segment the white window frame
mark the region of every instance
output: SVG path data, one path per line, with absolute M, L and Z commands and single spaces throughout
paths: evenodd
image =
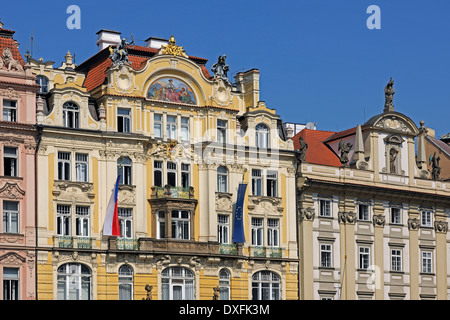
M 181 166 L 181 186 L 184 188 L 189 188 L 190 186 L 190 164 L 185 163 L 181 163 L 180 168 Z
M 257 218 L 253 217 L 251 219 L 251 228 L 252 242 L 252 246 L 264 246 L 264 220 L 263 218 L 255 217 Z
M 163 187 L 164 185 L 164 180 L 163 165 L 164 165 L 163 161 L 157 160 L 155 160 L 154 163 L 153 173 L 154 173 L 153 177 L 154 179 L 153 184 L 154 186 Z M 161 183 L 159 184 L 156 183 L 156 174 L 157 172 L 160 176 Z
M 226 120 L 221 119 L 217 119 L 217 136 L 216 141 L 220 143 L 227 143 L 227 137 L 228 121 Z
M 76 263 L 67 263 L 60 266 L 57 271 L 58 291 L 58 300 L 88 300 L 92 299 L 92 273 L 91 269 L 87 266 L 82 264 Z M 88 291 L 86 292 L 85 288 L 88 288 Z M 63 291 L 60 291 L 62 287 Z
M 370 205 L 366 203 L 359 203 L 358 206 L 358 220 L 361 221 L 370 221 Z
M 172 161 L 168 161 L 167 163 L 166 161 L 167 175 L 166 185 L 167 183 L 169 186 L 169 184 L 171 180 L 169 175 L 173 176 L 175 181 L 174 181 L 173 185 L 170 185 L 172 187 L 176 187 L 177 185 L 178 177 L 178 170 L 177 172 L 178 165 L 177 163 Z
M 72 217 L 71 216 L 72 206 L 68 204 L 57 204 L 56 210 L 57 226 L 57 235 L 64 236 L 71 236 L 72 234 L 71 228 L 72 222 L 71 223 Z
M 19 214 L 20 210 L 19 206 L 19 202 L 15 201 L 11 201 L 3 200 L 2 204 L 3 214 L 3 232 L 6 233 L 12 233 L 16 234 L 19 233 L 20 225 Z M 16 205 L 16 208 L 12 209 L 8 209 L 6 208 L 8 203 Z
M 3 300 L 20 300 L 20 285 L 19 287 L 20 279 L 20 268 L 8 267 L 3 267 L 2 273 L 3 283 Z
M 181 117 L 180 122 L 180 128 L 181 126 L 180 135 L 181 141 L 183 141 L 188 142 L 190 139 L 190 132 L 189 127 L 190 129 L 189 123 L 190 119 L 187 117 Z
M 133 182 L 132 175 L 132 160 L 128 157 L 124 157 L 122 162 L 118 159 L 117 163 L 118 173 L 119 174 L 121 175 L 120 179 L 119 184 L 126 185 L 132 185 L 132 180 Z
M 433 213 L 431 210 L 422 209 L 421 212 L 421 226 L 426 227 L 432 227 Z
M 228 169 L 224 166 L 219 166 L 217 169 L 217 192 L 221 192 L 225 193 L 228 192 Z
M 17 177 L 19 176 L 18 159 L 18 148 L 16 147 L 4 146 L 3 151 L 3 167 L 4 171 L 3 174 L 4 176 Z M 9 166 L 10 175 L 6 174 L 7 159 L 11 159 L 9 161 Z M 7 151 L 8 148 L 10 151 L 14 150 L 14 153 Z
M 47 93 L 48 91 L 49 86 L 49 82 L 48 78 L 42 75 L 37 75 L 36 78 L 36 84 L 40 87 L 38 93 Z M 44 89 L 45 87 L 45 91 Z
M 167 115 L 166 118 L 166 135 L 168 140 L 178 140 L 177 133 L 177 116 L 169 115 Z
M 161 300 L 175 300 L 175 289 L 179 290 L 180 295 L 179 300 L 195 300 L 195 280 L 194 273 L 190 270 L 186 268 L 182 267 L 170 267 L 163 270 L 161 276 L 162 287 L 161 290 Z
M 89 155 L 84 153 L 76 153 L 75 156 L 75 163 L 76 181 L 79 182 L 88 182 L 89 180 Z
M 157 239 L 162 239 L 166 238 L 166 212 L 161 210 L 157 212 Z
M 423 250 L 421 255 L 422 259 L 422 273 L 426 273 L 428 274 L 433 273 L 433 252 L 429 250 Z
M 332 200 L 330 199 L 319 199 L 319 216 L 322 217 L 331 217 L 332 215 Z
M 133 300 L 133 290 L 134 285 L 133 284 L 133 280 L 134 274 L 133 269 L 130 265 L 126 264 L 125 264 L 121 266 L 120 267 L 118 271 L 119 293 L 119 300 Z M 126 295 L 129 294 L 129 296 Z
M 279 196 L 278 195 L 278 172 L 276 171 L 267 171 L 266 176 L 266 196 L 275 197 Z
M 402 264 L 402 250 L 400 249 L 394 248 L 396 249 L 391 249 L 391 271 L 401 272 L 403 267 Z
M 231 299 L 230 292 L 230 276 L 231 278 L 230 272 L 226 269 L 221 269 L 219 273 L 219 284 L 220 292 L 219 299 L 222 300 L 229 300 Z
M 255 272 L 252 277 L 252 300 L 281 300 L 281 279 L 279 275 L 271 271 L 264 271 Z
M 229 244 L 230 242 L 230 225 L 229 221 L 231 216 L 227 215 L 219 214 L 217 219 L 218 225 L 218 239 L 219 243 L 224 244 Z
M 76 233 L 76 236 L 81 237 L 89 237 L 90 235 L 90 207 L 88 206 L 83 206 L 77 205 L 75 208 Z
M 270 129 L 266 124 L 260 123 L 255 126 L 255 144 L 257 148 L 261 148 L 266 149 L 270 148 Z
M 359 256 L 359 269 L 364 270 L 368 270 L 370 267 L 370 247 L 368 246 L 360 246 L 358 250 Z
M 133 208 L 118 207 L 118 216 L 120 228 L 120 233 L 122 238 L 129 239 L 133 238 Z
M 172 239 L 186 240 L 190 240 L 191 224 L 191 215 L 190 211 L 184 210 L 171 210 L 171 221 L 172 235 Z M 188 216 L 182 216 L 186 214 Z
M 70 181 L 71 179 L 71 160 L 72 156 L 71 152 L 63 151 L 58 151 L 58 180 L 65 181 Z
M 11 100 L 3 99 L 3 121 L 16 122 L 18 121 L 17 102 L 16 100 Z
M 320 267 L 325 268 L 332 268 L 333 266 L 333 257 L 332 244 L 328 243 L 321 243 L 320 246 Z
M 131 131 L 131 109 L 127 108 L 117 108 L 117 131 L 119 132 L 130 133 Z M 119 123 L 122 123 L 122 130 L 119 130 Z
M 161 114 L 154 114 L 154 120 L 153 124 L 154 136 L 156 138 L 163 138 L 163 115 Z
M 402 209 L 398 207 L 390 207 L 390 223 L 393 224 L 402 224 Z M 394 215 L 394 211 L 397 211 L 399 212 L 395 212 L 395 214 Z M 398 222 L 397 219 L 397 218 L 398 218 Z M 395 217 L 397 216 L 399 217 Z
M 268 247 L 279 247 L 280 243 L 280 219 L 268 218 L 267 221 L 267 243 Z
M 80 110 L 79 106 L 75 103 L 70 101 L 68 101 L 63 104 L 63 126 L 67 128 L 79 128 L 79 122 L 80 118 L 79 113 L 80 115 Z
M 263 183 L 262 170 L 260 169 L 252 169 L 252 195 L 257 196 L 262 196 L 263 194 Z

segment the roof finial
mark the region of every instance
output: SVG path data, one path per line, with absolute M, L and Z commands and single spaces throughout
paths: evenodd
M 384 112 L 387 112 L 394 111 L 393 98 L 394 93 L 395 95 L 395 91 L 393 87 L 394 82 L 391 76 L 390 80 L 386 86 L 384 90 L 385 92 L 385 103 Z

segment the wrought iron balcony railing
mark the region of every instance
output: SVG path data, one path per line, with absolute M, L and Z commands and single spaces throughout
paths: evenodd
M 121 250 L 139 250 L 139 243 L 138 239 L 128 238 L 118 237 L 116 240 L 116 249 Z
M 219 253 L 221 254 L 234 255 L 238 255 L 239 251 L 238 250 L 238 246 L 235 244 L 226 244 L 222 243 L 220 244 L 219 245 Z
M 192 187 L 174 187 L 166 185 L 165 187 L 152 187 L 152 198 L 168 198 L 189 199 L 194 199 L 194 188 Z

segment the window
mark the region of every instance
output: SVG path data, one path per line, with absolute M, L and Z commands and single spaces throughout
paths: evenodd
M 261 170 L 259 169 L 252 169 L 252 194 L 256 196 L 262 196 L 262 177 Z
M 158 114 L 154 114 L 154 137 L 157 138 L 162 138 L 162 130 L 163 126 L 162 121 L 162 115 Z
M 157 216 L 157 238 L 159 239 L 163 239 L 166 237 L 165 232 L 166 227 L 165 218 L 165 212 L 163 211 L 158 211 Z
M 228 170 L 227 168 L 223 166 L 219 166 L 217 170 L 217 191 L 220 192 L 228 192 Z
M 189 141 L 189 118 L 183 117 L 181 117 L 181 140 L 184 141 Z
M 182 162 L 181 167 L 181 186 L 184 188 L 189 188 L 190 184 L 190 165 L 188 164 L 183 164 Z
M 119 269 L 119 300 L 133 300 L 133 270 L 130 266 L 126 265 L 122 265 Z
M 68 263 L 59 267 L 57 271 L 58 295 L 57 294 L 58 300 L 91 300 L 91 273 L 90 269 L 86 266 L 81 264 L 73 263 Z
M 256 135 L 256 147 L 259 148 L 269 148 L 269 130 L 267 126 L 263 124 L 258 124 L 255 129 Z
M 217 122 L 217 142 L 222 143 L 226 143 L 227 141 L 226 137 L 227 127 L 227 121 L 218 119 Z
M 320 247 L 320 259 L 321 263 L 320 266 L 323 267 L 328 268 L 332 267 L 332 248 L 331 244 L 321 244 Z
M 267 196 L 273 197 L 277 197 L 277 172 L 273 171 L 268 171 L 267 174 Z
M 44 76 L 38 75 L 36 78 L 36 86 L 37 84 L 40 88 L 38 92 L 39 93 L 47 93 L 48 91 L 48 79 Z
M 229 216 L 227 215 L 218 215 L 218 237 L 219 243 L 228 244 L 229 242 Z
M 132 183 L 132 162 L 130 158 L 128 157 L 122 157 L 124 158 L 120 158 L 117 160 L 118 170 L 118 174 L 120 175 L 119 184 L 126 185 L 131 185 Z
M 163 269 L 161 283 L 162 281 L 162 300 L 194 300 L 195 298 L 194 273 L 186 268 L 180 267 L 171 267 L 164 270 Z
M 119 220 L 120 230 L 121 237 L 128 238 L 132 238 L 132 224 L 133 212 L 132 208 L 118 208 L 118 216 Z
M 3 201 L 3 232 L 6 233 L 19 233 L 19 203 L 17 202 L 7 201 Z
M 326 200 L 322 199 L 320 200 L 319 201 L 319 215 L 322 216 L 327 217 L 331 217 L 331 202 L 330 200 Z
M 425 227 L 431 227 L 432 225 L 432 212 L 427 210 L 423 210 L 421 213 L 421 225 Z
M 81 182 L 88 182 L 88 155 L 86 154 L 77 154 L 79 153 L 75 154 L 75 161 L 76 161 L 75 165 L 76 175 L 76 181 Z
M 394 224 L 400 224 L 402 223 L 401 214 L 401 210 L 400 208 L 392 207 L 391 209 L 390 207 L 391 217 L 391 223 Z
M 252 218 L 251 222 L 252 240 L 252 245 L 255 246 L 263 246 L 263 219 L 261 218 Z
M 268 237 L 267 239 L 269 248 L 270 247 L 278 247 L 279 245 L 279 220 L 277 219 L 268 219 L 267 222 L 267 232 Z
M 79 126 L 79 106 L 72 102 L 65 102 L 63 105 L 63 125 L 64 127 L 73 128 L 78 128 Z
M 71 174 L 70 176 L 71 170 L 71 153 L 69 152 L 58 152 L 58 180 L 70 180 L 71 178 Z
M 163 185 L 163 163 L 162 161 L 154 161 L 154 186 L 157 186 L 162 187 Z
M 85 237 L 89 237 L 90 233 L 89 231 L 90 229 L 90 211 L 88 206 L 76 206 L 76 235 L 78 236 Z
M 368 247 L 360 247 L 359 250 L 359 268 L 365 270 L 369 269 L 370 259 L 370 248 Z
M 190 215 L 189 211 L 178 210 L 174 210 L 173 209 L 171 218 L 172 232 L 172 238 L 177 239 L 189 240 L 190 238 Z
M 131 132 L 131 124 L 130 109 L 118 108 L 117 122 L 117 126 L 118 132 Z
M 175 116 L 167 116 L 167 123 L 166 127 L 167 133 L 167 139 L 174 140 L 178 139 L 177 138 L 177 117 Z
M 167 184 L 171 187 L 176 187 L 177 185 L 177 164 L 172 162 L 167 162 Z
M 252 300 L 280 300 L 280 294 L 281 296 L 280 287 L 280 277 L 276 274 L 270 271 L 261 271 L 254 274 L 252 278 Z
M 369 221 L 370 219 L 369 209 L 369 205 L 365 204 L 359 204 L 358 207 L 358 219 L 364 221 Z
M 423 251 L 422 254 L 422 272 L 425 273 L 432 273 L 432 252 L 428 251 Z
M 57 234 L 63 236 L 67 236 L 71 235 L 71 207 L 72 206 L 68 205 L 57 204 Z
M 4 267 L 3 270 L 3 300 L 19 300 L 19 268 L 10 268 Z
M 18 176 L 18 161 L 17 148 L 13 147 L 6 147 L 5 145 L 4 150 L 4 176 L 7 176 L 14 177 Z
M 3 100 L 3 121 L 17 122 L 17 102 L 12 100 Z
M 219 273 L 219 282 L 220 294 L 219 299 L 222 300 L 230 300 L 230 273 L 229 271 L 225 269 L 221 269 Z
M 391 270 L 394 271 L 402 271 L 402 251 L 398 249 L 392 249 L 391 252 Z

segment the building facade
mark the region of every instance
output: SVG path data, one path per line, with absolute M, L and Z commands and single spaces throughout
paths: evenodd
M 384 111 L 368 120 L 365 124 L 340 132 L 304 130 L 293 138 L 299 159 L 297 174 L 299 222 L 299 255 L 300 266 L 299 277 L 300 299 L 377 299 L 381 300 L 398 299 L 412 300 L 419 299 L 448 299 L 448 284 L 449 256 L 448 216 L 450 209 L 450 186 L 448 182 L 433 178 L 431 170 L 427 165 L 425 142 L 427 131 L 422 121 L 419 127 L 407 116 L 394 110 L 392 99 L 392 81 L 386 88 L 386 103 Z
M 13 37 L 14 31 L 3 28 L 0 22 L 0 105 L 2 117 L 0 121 L 0 202 L 2 217 L 0 221 L 0 281 L 2 289 L 0 293 L 0 300 L 30 300 L 36 298 L 35 269 L 36 260 L 35 251 L 36 244 L 35 221 L 36 214 L 35 205 L 35 153 L 38 140 L 35 125 L 35 97 L 39 88 L 35 83 L 35 77 L 18 50 L 18 45 Z
M 37 97 L 37 125 L 42 135 L 37 155 L 38 188 L 37 251 L 37 299 L 91 299 L 106 300 L 150 298 L 155 300 L 172 299 L 297 299 L 298 263 L 295 215 L 295 180 L 293 142 L 286 135 L 278 115 L 259 100 L 259 71 L 255 69 L 236 74 L 234 85 L 228 79 L 225 57 L 220 57 L 209 73 L 205 59 L 187 55 L 172 36 L 169 40 L 149 38 L 145 47 L 127 43 L 116 31 L 102 30 L 98 32 L 99 52 L 79 65 L 75 65 L 69 51 L 60 67 L 53 67 L 54 61 L 28 59 L 37 79 L 46 86 Z M 121 231 L 121 237 L 104 236 L 102 232 L 106 209 L 118 174 L 120 178 L 118 197 L 118 213 Z M 238 183 L 248 184 L 243 209 L 244 242 L 233 243 L 234 220 L 233 207 L 236 202 Z

